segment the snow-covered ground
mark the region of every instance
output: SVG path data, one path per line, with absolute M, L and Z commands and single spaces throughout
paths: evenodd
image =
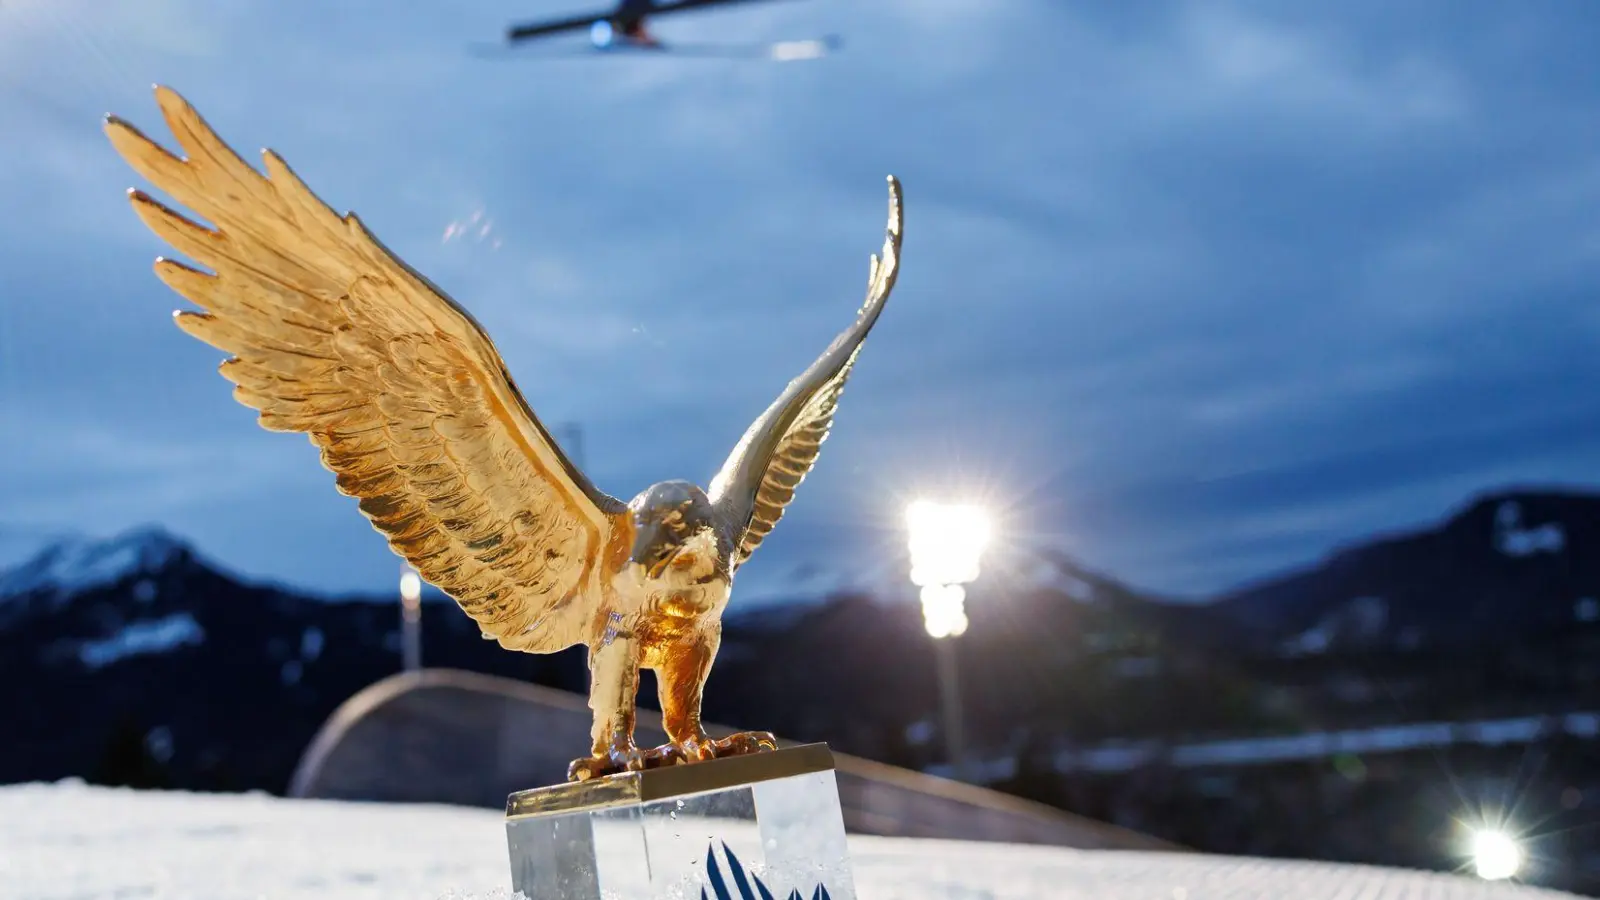
M 509 876 L 501 814 L 491 810 L 287 800 L 260 795 L 202 795 L 106 789 L 69 784 L 0 787 L 0 897 L 57 900 L 92 898 L 317 898 L 331 900 L 362 898 L 509 898 Z M 1566 895 L 1458 876 L 1341 866 L 1178 854 L 1062 850 L 1051 848 L 860 837 L 850 843 L 862 900 L 1021 900 L 1026 897 L 1077 900 L 1227 900 L 1513 900 Z

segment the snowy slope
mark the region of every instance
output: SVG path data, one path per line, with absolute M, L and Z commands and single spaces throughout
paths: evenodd
M 34 553 L 0 570 L 0 598 L 39 594 L 63 597 L 115 583 L 136 574 L 159 571 L 187 549 L 180 541 L 158 528 L 138 528 L 103 539 L 77 537 L 57 539 L 46 544 Z
M 494 811 L 283 800 L 262 795 L 200 795 L 38 784 L 0 789 L 0 897 L 36 900 L 113 897 L 180 898 L 319 898 L 329 900 L 424 898 L 508 898 L 508 872 L 501 817 Z M 1359 897 L 1368 900 L 1534 900 L 1568 895 L 1454 876 L 1357 867 L 1189 855 L 1094 851 L 878 838 L 851 839 L 858 890 L 864 900 L 1031 900 L 1038 897 L 1077 900 L 1325 900 Z

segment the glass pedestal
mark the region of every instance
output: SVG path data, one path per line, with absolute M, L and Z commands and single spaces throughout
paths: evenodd
M 825 744 L 811 745 L 637 772 L 519 792 L 508 797 L 506 819 L 513 889 L 529 900 L 785 900 L 852 900 L 856 898 L 831 753 Z

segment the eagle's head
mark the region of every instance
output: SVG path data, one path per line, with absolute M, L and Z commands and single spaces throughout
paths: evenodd
M 634 519 L 635 533 L 631 561 L 641 567 L 646 578 L 656 580 L 671 575 L 673 579 L 702 583 L 728 571 L 718 536 L 713 506 L 703 490 L 688 481 L 669 481 L 655 484 L 637 496 L 629 505 Z

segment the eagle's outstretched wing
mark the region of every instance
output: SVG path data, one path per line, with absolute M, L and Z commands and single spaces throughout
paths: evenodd
M 710 485 L 709 495 L 734 540 L 734 569 L 744 562 L 778 522 L 798 486 L 811 469 L 830 430 L 837 403 L 863 343 L 880 314 L 897 278 L 902 232 L 902 205 L 899 181 L 889 177 L 889 218 L 881 257 L 872 257 L 867 296 L 854 324 L 836 338 L 826 351 L 799 377 L 791 382 L 782 394 L 746 432 Z
M 264 151 L 267 178 L 237 156 L 177 93 L 157 87 L 157 102 L 187 157 L 181 160 L 114 116 L 105 127 L 112 144 L 138 173 L 213 225 L 206 229 L 137 190 L 129 192 L 136 212 L 153 231 L 214 275 L 159 258 L 155 270 L 167 285 L 205 310 L 175 314 L 182 330 L 234 356 L 220 366 L 238 401 L 259 411 L 263 428 L 308 433 L 342 493 L 359 498 L 361 511 L 423 578 L 450 594 L 483 630 L 508 648 L 548 653 L 580 641 L 594 612 L 578 601 L 604 556 L 621 503 L 597 490 L 569 461 L 529 409 L 487 335 L 467 313 L 387 250 L 353 215 L 339 216 L 313 194 L 275 153 Z

